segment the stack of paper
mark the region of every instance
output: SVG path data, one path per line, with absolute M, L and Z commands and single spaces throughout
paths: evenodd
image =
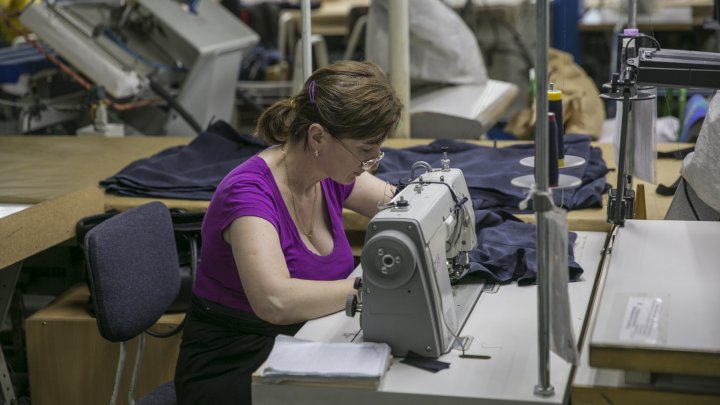
M 280 334 L 276 339 L 274 347 L 261 372 L 264 382 L 301 381 L 333 384 L 339 382 L 345 385 L 377 385 L 387 368 L 390 357 L 390 347 L 384 343 L 325 343 L 302 340 Z

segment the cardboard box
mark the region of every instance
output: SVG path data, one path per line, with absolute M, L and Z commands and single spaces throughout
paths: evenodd
M 119 343 L 109 342 L 100 336 L 95 318 L 91 317 L 88 311 L 89 292 L 87 286 L 80 284 L 72 287 L 45 308 L 37 312 L 26 320 L 26 332 L 30 386 L 33 405 L 55 405 L 59 404 L 94 405 L 110 402 L 119 352 Z M 162 339 L 146 335 L 144 354 L 137 384 L 135 399 L 140 398 L 156 387 L 173 379 L 181 336 L 180 332 L 170 338 Z M 127 404 L 128 387 L 136 353 L 138 337 L 127 343 L 126 361 L 117 405 Z M 185 314 L 165 314 L 152 329 L 164 333 L 177 327 Z

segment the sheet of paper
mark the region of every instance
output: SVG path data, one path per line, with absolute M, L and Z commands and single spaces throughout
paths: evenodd
M 568 269 L 568 228 L 565 210 L 556 207 L 545 214 L 548 222 L 549 256 L 550 288 L 550 333 L 551 337 L 550 344 L 551 350 L 571 364 L 577 364 L 579 357 L 573 328 L 568 287 L 569 276 Z
M 25 209 L 31 207 L 31 205 L 25 204 L 0 204 L 0 218 L 8 216 Z

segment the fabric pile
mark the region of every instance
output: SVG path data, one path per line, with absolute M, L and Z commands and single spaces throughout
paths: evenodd
M 257 138 L 237 133 L 229 124 L 223 121 L 216 121 L 186 146 L 178 146 L 166 149 L 148 158 L 135 161 L 113 176 L 100 182 L 107 192 L 126 196 L 168 198 L 195 200 L 210 200 L 218 184 L 232 169 L 268 146 L 265 142 Z
M 469 275 L 480 275 L 486 279 L 498 282 L 518 281 L 520 285 L 534 283 L 537 270 L 535 225 L 524 223 L 511 214 L 520 212 L 518 205 L 526 196 L 527 191 L 510 185 L 510 181 L 515 177 L 532 173 L 533 169 L 520 165 L 520 159 L 534 154 L 534 145 L 518 145 L 502 148 L 486 147 L 453 140 L 438 140 L 428 145 L 402 149 L 385 149 L 385 156 L 375 174 L 388 182 L 401 185 L 409 183 L 410 169 L 416 161 L 425 161 L 433 167 L 441 167 L 441 147 L 447 147 L 452 166 L 463 170 L 475 211 L 478 246 L 471 254 L 471 266 Z M 264 141 L 238 133 L 224 121 L 217 121 L 186 146 L 173 147 L 132 163 L 113 176 L 99 183 L 110 193 L 131 196 L 201 200 L 210 200 L 216 187 L 229 171 L 268 146 Z M 583 157 L 588 163 L 576 168 L 565 169 L 562 173 L 582 178 L 582 185 L 575 189 L 554 193 L 556 205 L 569 210 L 602 206 L 602 195 L 608 187 L 605 178 L 607 169 L 599 148 L 590 146 L 590 137 L 569 135 L 565 138 L 566 154 Z M 572 281 L 579 279 L 583 270 L 573 259 L 573 245 L 576 235 L 570 232 L 569 243 L 569 276 Z
M 453 140 L 441 139 L 426 145 L 401 149 L 384 148 L 385 156 L 374 175 L 393 184 L 406 184 L 410 179 L 410 169 L 416 161 L 425 161 L 433 167 L 441 167 L 442 147 L 447 147 L 451 166 L 462 170 L 471 195 L 474 209 L 500 209 L 512 212 L 522 212 L 518 207 L 520 202 L 526 198 L 527 190 L 511 185 L 511 179 L 533 173 L 533 168 L 523 166 L 518 162 L 525 157 L 534 156 L 534 144 L 523 144 L 500 148 L 487 147 Z M 554 192 L 555 204 L 569 210 L 598 207 L 602 207 L 602 194 L 608 189 L 605 177 L 608 171 L 600 148 L 592 147 L 588 136 L 576 135 L 565 135 L 565 154 L 584 158 L 587 164 L 573 168 L 563 169 L 562 173 L 582 179 L 582 184 L 578 188 Z M 419 171 L 414 174 L 419 175 L 423 171 Z
M 536 228 L 534 224 L 525 223 L 508 213 L 501 211 L 479 210 L 475 212 L 476 231 L 478 243 L 476 248 L 470 253 L 470 269 L 465 278 L 471 278 L 478 276 L 486 280 L 501 283 L 515 281 L 520 285 L 527 285 L 534 284 L 537 276 L 537 257 Z M 568 249 L 569 281 L 579 281 L 584 269 L 574 260 L 574 253 L 573 246 L 577 235 L 571 231 L 568 236 Z

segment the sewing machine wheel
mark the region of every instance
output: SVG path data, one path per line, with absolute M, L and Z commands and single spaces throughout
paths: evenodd
M 390 289 L 399 287 L 405 284 L 411 279 L 416 267 L 415 258 L 419 256 L 411 237 L 397 230 L 384 230 L 375 235 L 366 242 L 361 259 L 364 277 L 378 287 Z

